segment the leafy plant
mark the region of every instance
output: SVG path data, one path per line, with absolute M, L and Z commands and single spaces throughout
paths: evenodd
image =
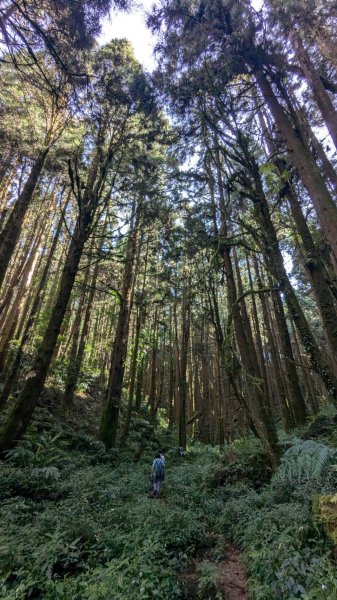
M 47 466 L 49 467 L 36 468 L 32 470 L 32 475 L 35 477 L 42 477 L 45 479 L 52 479 L 56 481 L 60 478 L 60 473 L 59 468 L 51 466 Z
M 43 415 L 25 443 L 9 453 L 0 478 L 0 518 L 3 525 L 0 531 L 0 596 L 9 600 L 27 600 L 31 598 L 85 600 L 148 600 L 158 598 L 182 599 L 178 572 L 187 569 L 192 559 L 197 562 L 198 597 L 208 599 L 221 597 L 221 579 L 218 567 L 225 541 L 232 540 L 243 549 L 243 559 L 247 567 L 251 600 L 281 599 L 334 600 L 336 585 L 336 570 L 330 559 L 331 544 L 311 515 L 312 505 L 312 488 L 306 484 L 315 475 L 316 487 L 324 487 L 334 472 L 329 466 L 334 459 L 334 450 L 322 444 L 312 453 L 312 461 L 298 478 L 297 459 L 308 445 L 299 439 L 286 441 L 299 448 L 286 460 L 293 463 L 291 480 L 281 477 L 288 450 L 272 483 L 262 484 L 263 452 L 254 439 L 236 443 L 230 450 L 235 456 L 235 471 L 219 485 L 210 485 L 219 466 L 219 451 L 196 442 L 183 460 L 177 455 L 177 439 L 155 430 L 143 420 L 137 420 L 131 433 L 132 444 L 140 445 L 139 433 L 146 432 L 146 443 L 164 446 L 167 459 L 167 476 L 163 486 L 163 497 L 160 501 L 148 498 L 148 475 L 153 455 L 153 448 L 144 449 L 137 462 L 128 446 L 108 462 L 103 448 L 84 428 L 77 431 L 66 425 L 61 436 L 59 427 Z M 298 490 L 289 494 L 281 493 L 283 488 Z M 254 484 L 254 460 L 258 484 Z M 275 483 L 279 478 L 287 483 Z M 224 541 L 218 545 L 215 539 Z
M 198 585 L 199 599 L 211 600 L 212 599 L 216 600 L 220 600 L 224 597 L 221 592 L 220 579 L 220 575 L 218 565 L 207 560 L 203 560 L 197 564 Z
M 7 452 L 7 460 L 11 463 L 18 466 L 24 466 L 31 463 L 34 458 L 34 454 L 31 449 L 26 446 L 22 444 L 15 447 Z
M 324 476 L 328 468 L 337 457 L 337 452 L 333 449 L 323 444 L 311 440 L 303 441 L 301 440 L 286 451 L 281 460 L 281 464 L 273 479 L 273 485 L 283 486 L 284 485 L 295 485 L 299 486 L 307 482 L 312 482 L 317 485 Z

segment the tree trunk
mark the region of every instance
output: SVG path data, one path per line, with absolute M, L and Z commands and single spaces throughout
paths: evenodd
M 315 296 L 320 313 L 322 322 L 328 341 L 333 356 L 337 357 L 337 315 L 334 298 L 331 288 L 331 283 L 323 262 L 316 247 L 306 220 L 303 214 L 301 206 L 291 182 L 289 176 L 283 191 L 288 201 L 292 215 L 302 242 L 305 253 L 304 265 L 308 274 Z M 273 161 L 281 176 L 285 176 L 286 166 L 282 159 L 277 158 Z M 268 147 L 268 151 L 272 157 L 276 151 L 270 135 L 266 135 L 266 139 Z M 263 115 L 259 112 L 259 118 L 263 131 L 268 134 L 268 132 Z
M 317 305 L 320 313 L 323 326 L 332 354 L 337 358 L 337 315 L 335 302 L 328 281 L 328 277 L 311 235 L 309 228 L 298 201 L 290 188 L 287 196 L 291 211 L 292 216 L 296 224 L 303 246 L 305 253 L 304 265 L 309 277 L 316 300 Z
M 5 163 L 2 168 L 0 174 L 0 200 L 1 222 L 5 222 L 6 210 L 6 205 L 7 201 L 19 163 L 19 158 L 11 155 Z
M 130 427 L 133 407 L 133 403 L 135 391 L 139 348 L 141 332 L 145 322 L 146 316 L 145 291 L 147 276 L 149 242 L 147 240 L 144 261 L 144 267 L 143 278 L 140 295 L 140 304 L 137 315 L 135 337 L 130 369 L 130 381 L 128 403 L 123 433 L 121 437 L 121 444 L 124 444 L 128 436 Z M 139 244 L 139 253 L 141 249 L 142 244 Z M 138 264 L 139 262 L 139 255 L 138 256 Z
M 187 398 L 187 371 L 188 351 L 190 332 L 190 285 L 189 280 L 184 287 L 181 312 L 182 323 L 181 344 L 179 367 L 179 446 L 185 450 L 187 446 L 187 440 L 186 421 L 187 414 L 186 410 Z
M 82 317 L 85 304 L 89 274 L 90 270 L 90 265 L 88 265 L 85 272 L 82 288 L 74 321 L 74 325 L 72 335 L 72 340 L 71 349 L 69 355 L 68 367 L 64 394 L 62 401 L 62 405 L 65 410 L 69 410 L 72 406 L 73 402 L 73 397 L 82 362 L 84 347 L 80 354 L 80 342 L 82 337 L 81 328 Z M 93 286 L 90 293 L 90 297 L 87 302 L 86 314 L 89 310 L 89 317 L 94 293 L 94 286 Z M 95 266 L 95 270 L 98 269 L 98 261 Z
M 265 359 L 260 328 L 258 313 L 255 295 L 253 292 L 251 298 L 252 306 L 253 320 L 255 331 L 256 346 L 258 351 L 260 369 L 263 377 L 268 395 L 271 408 L 272 406 L 272 395 L 271 390 L 269 384 Z M 250 290 L 253 291 L 253 283 L 251 271 L 248 257 L 246 257 L 246 263 L 248 275 Z
M 25 327 L 19 347 L 13 364 L 0 397 L 0 407 L 3 407 L 7 403 L 9 395 L 13 387 L 16 383 L 20 369 L 23 352 L 29 338 L 30 333 L 40 306 L 42 302 L 48 275 L 59 238 L 63 222 L 63 215 L 59 220 L 45 266 L 44 267 L 41 278 L 36 291 L 35 296 Z
M 143 382 L 145 362 L 145 356 L 144 354 L 141 358 L 137 367 L 136 383 L 135 398 L 135 412 L 139 414 L 141 412 L 142 400 Z
M 80 326 L 85 302 L 86 290 L 89 274 L 89 265 L 86 271 L 83 284 L 83 291 L 78 309 L 78 327 L 76 327 L 77 335 L 74 336 L 70 357 L 67 376 L 63 401 L 63 406 L 69 409 L 73 403 L 73 398 L 78 380 L 81 370 L 89 329 L 91 313 L 96 290 L 96 283 L 101 263 L 97 260 L 92 274 L 90 290 L 86 302 L 86 307 L 83 320 L 82 330 L 80 333 Z M 98 250 L 102 249 L 104 237 Z
M 34 272 L 38 258 L 38 251 L 43 233 L 43 227 L 41 227 L 36 240 L 35 240 L 25 264 L 22 274 L 19 287 L 12 304 L 1 334 L 0 353 L 0 371 L 5 372 L 8 348 L 10 343 L 14 337 L 18 322 L 20 318 L 21 307 L 28 290 L 29 285 L 28 283 L 30 275 Z
M 253 425 L 261 440 L 268 454 L 271 464 L 275 468 L 279 461 L 279 450 L 276 430 L 268 404 L 266 401 L 261 374 L 255 350 L 249 343 L 239 307 L 233 270 L 230 253 L 232 248 L 227 245 L 225 241 L 228 236 L 226 218 L 226 206 L 220 169 L 220 161 L 218 156 L 217 165 L 218 179 L 217 177 L 220 200 L 221 224 L 220 234 L 219 255 L 223 261 L 224 267 L 227 291 L 228 311 L 229 313 L 227 339 L 229 338 L 231 326 L 231 321 L 233 320 L 237 342 L 243 367 L 250 378 L 251 382 L 251 395 L 252 405 L 250 408 L 250 415 Z M 231 384 L 238 394 L 237 387 L 235 381 L 235 375 L 228 370 Z
M 292 44 L 295 54 L 304 73 L 308 84 L 316 101 L 336 149 L 337 149 L 337 113 L 331 100 L 322 82 L 313 65 L 310 57 L 302 42 L 301 35 L 293 28 L 289 34 L 289 38 Z
M 313 414 L 317 414 L 319 410 L 318 403 L 313 385 L 312 376 L 307 364 L 304 362 L 297 331 L 292 318 L 290 321 L 293 337 L 295 343 L 295 347 L 297 352 L 298 361 L 302 368 L 303 376 L 307 391 L 308 397 L 308 402 L 309 406 L 311 406 Z
M 134 228 L 135 229 L 130 231 L 127 248 L 122 287 L 122 291 L 120 301 L 121 303 L 113 349 L 110 368 L 108 388 L 100 426 L 99 439 L 104 442 L 107 449 L 115 446 L 116 442 L 119 419 L 120 406 L 128 342 L 128 335 L 131 309 L 132 307 L 135 271 L 136 267 L 136 259 L 139 236 L 139 216 L 138 214 Z
M 209 330 L 208 323 L 203 319 L 202 321 L 200 338 L 201 358 L 200 381 L 200 396 L 199 394 L 200 404 L 199 409 L 201 413 L 199 424 L 199 428 L 198 437 L 201 442 L 208 444 L 211 442 L 211 427 L 210 420 L 211 416 L 210 411 L 210 387 L 209 358 Z
M 274 226 L 271 219 L 268 205 L 264 194 L 257 164 L 251 155 L 249 161 L 251 173 L 254 180 L 253 195 L 253 200 L 258 221 L 261 225 L 262 229 L 265 254 L 269 271 L 273 275 L 280 286 L 280 290 L 284 293 L 289 312 L 293 318 L 300 335 L 302 342 L 310 357 L 313 369 L 320 375 L 331 394 L 334 401 L 337 401 L 337 381 L 328 363 L 325 359 L 309 327 L 303 311 L 298 300 L 285 269 Z M 300 419 L 304 419 L 305 413 L 305 405 L 302 396 L 298 396 L 295 407 L 296 413 Z M 291 363 L 289 358 L 288 368 Z
M 173 326 L 173 322 L 172 305 L 170 305 L 169 314 L 169 369 L 168 392 L 168 428 L 172 430 L 174 423 L 174 401 L 175 379 L 174 356 L 174 345 Z
M 128 436 L 131 422 L 133 403 L 134 394 L 135 390 L 137 365 L 139 344 L 140 340 L 140 335 L 143 322 L 144 318 L 144 310 L 141 306 L 138 311 L 135 330 L 134 345 L 131 359 L 130 374 L 130 381 L 128 401 L 127 411 L 125 421 L 123 432 L 121 438 L 121 445 L 124 444 Z
M 93 212 L 88 212 L 83 209 L 78 219 L 76 230 L 72 239 L 62 274 L 58 296 L 42 340 L 37 352 L 36 357 L 31 369 L 26 378 L 16 404 L 8 419 L 0 433 L 0 451 L 7 450 L 22 438 L 28 426 L 36 404 L 44 385 L 52 358 L 58 336 L 74 283 L 85 243 L 88 237 L 90 225 L 93 217 Z
M 44 165 L 49 148 L 45 148 L 40 153 L 33 165 L 27 180 L 1 233 L 0 240 L 0 289 L 3 283 L 9 263 L 20 235 L 25 216 L 29 206 L 37 183 Z
M 157 364 L 158 348 L 159 324 L 158 310 L 158 306 L 156 306 L 155 309 L 153 321 L 153 334 L 151 343 L 152 351 L 150 371 L 149 390 L 148 405 L 150 412 L 150 422 L 153 423 L 155 419 L 156 395 Z
M 2 331 L 11 309 L 11 301 L 14 300 L 13 296 L 21 284 L 22 279 L 31 251 L 35 244 L 35 240 L 41 231 L 41 224 L 36 219 L 35 223 L 30 224 L 30 230 L 20 249 L 18 244 L 16 251 L 14 252 L 13 259 L 11 266 L 7 273 L 8 277 L 7 278 L 8 283 L 6 291 L 2 290 L 2 300 L 0 306 L 0 330 Z
M 286 431 L 288 431 L 295 426 L 294 417 L 290 404 L 287 399 L 287 391 L 289 388 L 285 381 L 283 366 L 281 362 L 277 344 L 275 342 L 273 334 L 269 309 L 267 299 L 264 294 L 260 294 L 260 300 L 262 309 L 263 319 L 266 328 L 269 348 L 275 373 L 275 381 L 284 427 Z M 256 257 L 254 255 L 254 268 L 259 289 L 263 289 L 263 285 Z M 286 328 L 286 323 L 282 326 Z
M 287 117 L 283 108 L 277 99 L 267 79 L 262 70 L 257 70 L 255 74 L 259 86 L 266 102 L 270 109 L 282 137 L 285 141 L 289 150 L 290 158 L 297 170 L 300 178 L 307 189 L 314 205 L 320 224 L 333 253 L 337 258 L 337 207 L 332 198 L 328 190 L 317 166 L 309 150 L 304 144 L 296 135 Z

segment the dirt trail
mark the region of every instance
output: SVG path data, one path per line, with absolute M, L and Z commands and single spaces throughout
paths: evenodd
M 221 572 L 220 582 L 223 589 L 226 600 L 243 600 L 248 599 L 246 576 L 245 568 L 241 562 L 241 553 L 236 547 L 230 547 L 227 552 L 224 560 L 219 563 L 220 572 Z
M 247 587 L 246 572 L 241 560 L 241 553 L 239 549 L 232 545 L 227 545 L 224 555 L 220 560 L 215 560 L 211 558 L 211 551 L 209 550 L 195 558 L 181 575 L 181 579 L 184 592 L 184 596 L 185 600 L 200 600 L 201 597 L 210 600 L 221 597 L 225 600 L 248 600 L 249 597 Z M 202 575 L 200 571 L 200 567 L 206 560 L 209 565 L 214 566 L 214 572 L 217 575 L 212 577 L 213 584 L 210 583 L 209 588 L 203 587 L 206 583 L 202 581 Z M 203 590 L 201 595 L 200 585 Z

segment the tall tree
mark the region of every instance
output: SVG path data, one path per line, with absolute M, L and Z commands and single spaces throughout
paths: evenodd
M 86 180 L 81 177 L 77 160 L 74 165 L 68 164 L 72 190 L 78 204 L 78 214 L 62 273 L 58 293 L 49 322 L 30 371 L 24 383 L 15 406 L 0 434 L 0 449 L 5 450 L 23 435 L 29 423 L 36 403 L 44 384 L 79 266 L 85 245 L 91 233 L 100 209 L 104 209 L 110 200 L 118 178 L 130 162 L 130 149 L 135 141 L 136 133 L 140 133 L 138 114 L 145 107 L 143 114 L 144 126 L 147 119 L 152 119 L 151 112 L 153 105 L 150 97 L 145 95 L 146 83 L 139 66 L 132 57 L 128 44 L 123 40 L 111 44 L 96 53 L 93 62 L 93 68 L 96 72 L 93 84 L 88 91 L 87 115 L 91 129 L 88 141 L 92 149 Z

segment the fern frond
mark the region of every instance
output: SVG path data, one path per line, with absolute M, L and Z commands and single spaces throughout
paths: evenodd
M 300 440 L 296 440 L 293 446 L 286 451 L 281 460 L 281 464 L 273 479 L 273 483 L 278 485 L 291 484 L 296 484 L 300 485 L 305 482 L 312 481 L 317 483 L 321 481 L 327 469 L 337 457 L 337 451 L 323 444 L 310 440 L 304 441 Z

